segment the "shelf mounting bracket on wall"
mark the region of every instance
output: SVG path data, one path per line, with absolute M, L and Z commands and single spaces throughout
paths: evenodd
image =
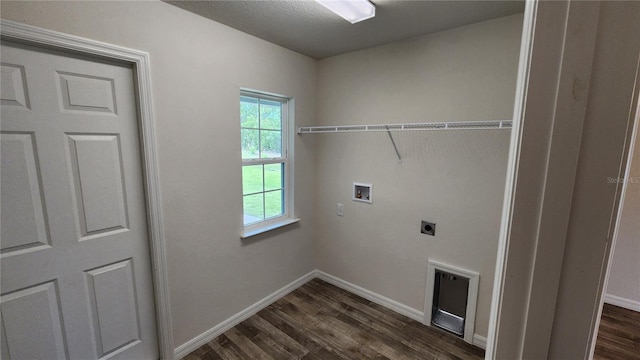
M 386 130 L 389 137 L 393 146 L 398 159 L 398 162 L 401 163 L 402 161 L 401 156 L 399 152 L 393 137 L 389 129 L 388 125 L 385 125 Z

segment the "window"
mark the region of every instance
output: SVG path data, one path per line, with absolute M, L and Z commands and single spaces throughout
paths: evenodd
M 242 180 L 245 235 L 246 229 L 276 223 L 281 220 L 288 220 L 291 209 L 291 194 L 288 177 L 290 172 L 289 153 L 287 134 L 288 124 L 288 99 L 267 95 L 242 91 L 240 97 L 240 115 L 242 158 Z

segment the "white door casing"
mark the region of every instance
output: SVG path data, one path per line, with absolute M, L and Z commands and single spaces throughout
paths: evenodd
M 148 54 L 133 51 L 2 20 L 2 38 L 23 41 L 127 61 L 119 65 L 107 64 L 102 60 L 88 61 L 77 56 L 36 49 L 17 44 L 2 50 L 2 292 L 2 356 L 6 358 L 13 354 L 41 358 L 158 357 L 158 339 L 161 358 L 173 358 L 161 221 L 148 78 Z M 141 132 L 139 145 L 138 124 Z M 158 318 L 157 336 L 155 322 Z

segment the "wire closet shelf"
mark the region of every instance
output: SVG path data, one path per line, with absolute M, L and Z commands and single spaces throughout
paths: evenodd
M 395 124 L 356 125 L 322 126 L 299 127 L 297 133 L 300 134 L 323 133 L 356 132 L 377 132 L 400 131 L 417 131 L 468 130 L 508 129 L 512 127 L 512 120 L 498 120 L 494 121 L 477 121 L 455 122 L 442 122 L 420 123 Z
M 402 159 L 395 141 L 391 133 L 393 131 L 430 131 L 457 130 L 481 130 L 504 129 L 511 129 L 512 125 L 512 120 L 496 120 L 494 121 L 477 121 L 455 122 L 407 123 L 409 124 L 387 124 L 365 125 L 320 126 L 303 127 L 299 127 L 297 133 L 300 134 L 326 133 L 357 132 L 387 132 L 394 149 L 399 163 Z

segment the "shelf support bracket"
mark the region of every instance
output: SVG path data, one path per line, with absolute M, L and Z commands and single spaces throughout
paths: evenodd
M 393 137 L 390 131 L 389 132 L 389 128 L 386 124 L 385 127 L 387 131 L 387 133 L 390 139 L 396 154 L 398 159 L 399 164 L 400 163 L 402 162 L 400 153 L 399 152 Z

